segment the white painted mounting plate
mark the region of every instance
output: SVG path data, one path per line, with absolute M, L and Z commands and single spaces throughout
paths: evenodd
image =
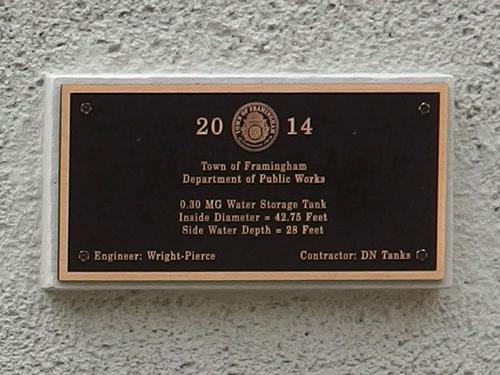
M 42 262 L 41 273 L 42 287 L 51 289 L 172 288 L 322 289 L 329 288 L 424 288 L 445 287 L 451 285 L 452 233 L 452 187 L 448 172 L 452 154 L 452 79 L 450 75 L 430 74 L 389 75 L 358 74 L 354 75 L 247 75 L 243 76 L 151 75 L 47 75 L 45 104 Z

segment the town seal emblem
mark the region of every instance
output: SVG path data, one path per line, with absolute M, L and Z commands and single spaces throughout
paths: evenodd
M 248 151 L 255 152 L 263 151 L 271 146 L 277 138 L 279 133 L 279 121 L 277 115 L 271 107 L 263 103 L 257 102 L 251 102 L 240 107 L 236 112 L 232 121 L 232 135 L 239 146 Z

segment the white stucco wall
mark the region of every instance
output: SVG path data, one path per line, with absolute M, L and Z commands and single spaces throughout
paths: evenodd
M 185 1 L 18 1 L 0 0 L 0 374 L 138 374 L 142 373 L 233 374 L 500 374 L 500 105 L 498 87 L 500 74 L 500 1 L 451 0 L 441 1 L 284 1 Z M 455 75 L 454 258 L 454 287 L 437 291 L 235 292 L 119 291 L 47 293 L 40 289 L 39 268 L 41 240 L 42 92 L 44 71 L 75 73 L 262 73 L 297 72 L 332 73 L 359 72 L 441 72 Z

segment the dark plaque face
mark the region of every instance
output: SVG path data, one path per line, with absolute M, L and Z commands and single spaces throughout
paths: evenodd
M 440 280 L 444 275 L 446 171 L 447 86 L 439 84 L 320 84 L 122 85 L 62 85 L 61 110 L 59 250 L 59 280 Z

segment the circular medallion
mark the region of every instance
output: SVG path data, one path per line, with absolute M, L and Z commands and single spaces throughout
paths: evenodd
M 251 102 L 240 107 L 236 112 L 232 121 L 232 133 L 235 140 L 239 146 L 248 151 L 255 152 L 263 151 L 271 146 L 277 138 L 279 133 L 279 123 L 277 115 L 271 107 L 263 103 L 257 102 Z

